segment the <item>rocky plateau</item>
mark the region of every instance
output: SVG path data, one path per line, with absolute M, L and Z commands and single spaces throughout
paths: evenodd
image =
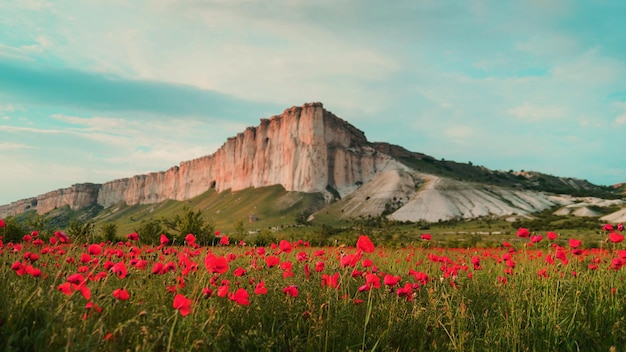
M 15 215 L 33 209 L 42 215 L 58 207 L 68 206 L 74 211 L 98 204 L 106 209 L 122 202 L 129 205 L 158 203 L 169 199 L 183 201 L 197 196 L 211 189 L 221 192 L 228 189 L 236 191 L 251 187 L 282 185 L 286 191 L 293 191 L 324 194 L 329 206 L 334 208 L 344 218 L 384 214 L 393 220 L 433 222 L 458 218 L 474 218 L 488 216 L 531 216 L 536 212 L 556 207 L 559 215 L 597 216 L 596 207 L 622 207 L 625 200 L 571 195 L 594 186 L 585 181 L 568 178 L 556 178 L 556 182 L 572 192 L 557 193 L 496 182 L 479 182 L 448 174 L 440 174 L 414 166 L 406 160 L 434 163 L 435 159 L 427 155 L 408 151 L 392 144 L 368 142 L 363 132 L 325 109 L 321 103 L 309 103 L 299 107 L 287 108 L 282 114 L 261 120 L 259 126 L 251 127 L 229 139 L 213 154 L 183 162 L 165 171 L 155 172 L 110 181 L 103 184 L 83 183 L 0 206 L 0 217 Z M 608 222 L 626 222 L 626 208 L 602 217 Z M 501 172 L 475 167 L 471 170 L 499 179 L 503 178 Z M 533 179 L 533 174 L 517 174 L 512 176 L 523 179 Z

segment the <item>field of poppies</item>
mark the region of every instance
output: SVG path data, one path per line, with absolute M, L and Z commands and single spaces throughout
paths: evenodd
M 62 231 L 43 241 L 36 231 L 25 235 L 20 243 L 0 243 L 0 272 L 4 279 L 0 289 L 0 349 L 6 351 L 105 350 L 173 351 L 204 350 L 227 351 L 342 351 L 347 350 L 440 351 L 621 351 L 626 344 L 626 288 L 622 266 L 626 263 L 626 249 L 622 249 L 623 226 L 606 224 L 601 238 L 594 237 L 594 246 L 587 245 L 585 238 L 564 238 L 553 232 L 539 234 L 523 228 L 497 248 L 437 248 L 431 245 L 431 236 L 425 233 L 413 247 L 394 249 L 376 246 L 376 238 L 355 234 L 353 242 L 330 247 L 311 247 L 307 242 L 282 240 L 264 247 L 252 247 L 243 242 L 231 243 L 227 234 L 216 233 L 218 246 L 199 247 L 193 234 L 186 235 L 184 244 L 174 246 L 165 234 L 158 246 L 141 245 L 141 233 L 131 233 L 121 242 L 76 244 Z

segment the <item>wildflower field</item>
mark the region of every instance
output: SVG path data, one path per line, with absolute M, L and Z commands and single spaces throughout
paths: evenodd
M 122 351 L 126 350 L 149 351 L 356 351 L 360 350 L 407 351 L 622 351 L 626 345 L 626 288 L 622 266 L 626 263 L 622 226 L 606 225 L 602 228 L 605 235 L 596 248 L 587 247 L 584 239 L 564 238 L 553 232 L 538 234 L 521 227 L 514 237 L 495 248 L 437 248 L 431 245 L 431 236 L 425 233 L 414 246 L 398 249 L 378 247 L 375 238 L 355 235 L 352 243 L 330 247 L 311 247 L 304 241 L 282 241 L 263 247 L 251 247 L 242 242 L 230 243 L 228 236 L 218 233 L 219 246 L 198 246 L 193 234 L 186 235 L 184 245 L 174 246 L 166 235 L 161 236 L 161 246 L 141 245 L 141 234 L 131 233 L 121 242 L 75 244 L 63 231 L 43 241 L 36 232 L 25 235 L 20 243 L 0 243 L 0 272 L 3 278 L 0 288 L 0 349 L 4 351 Z

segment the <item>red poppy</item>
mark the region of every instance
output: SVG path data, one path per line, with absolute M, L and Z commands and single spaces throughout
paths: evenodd
M 299 293 L 297 286 L 293 285 L 289 285 L 291 286 L 288 286 L 283 289 L 283 293 L 284 293 L 289 296 L 293 297 L 297 297 Z
M 217 257 L 209 253 L 205 259 L 205 266 L 207 270 L 211 273 L 216 273 L 221 274 L 227 272 L 229 268 L 227 259 L 222 256 Z
M 120 279 L 124 279 L 128 274 L 127 267 L 125 263 L 123 262 L 118 262 L 111 267 L 111 271 L 117 275 Z
M 421 237 L 421 239 L 428 241 L 432 240 L 431 239 L 431 234 L 422 234 Z
M 369 238 L 368 236 L 359 236 L 356 245 L 357 249 L 361 250 L 361 251 L 369 253 L 374 252 L 375 248 L 374 244 L 373 243 Z
M 196 237 L 192 234 L 190 233 L 185 236 L 185 241 L 190 245 L 191 245 L 195 244 L 196 240 Z
M 534 236 L 530 236 L 530 242 L 532 243 L 536 243 L 540 242 L 543 238 L 541 235 L 532 235 Z
M 178 309 L 181 315 L 182 316 L 186 316 L 190 314 L 191 310 L 191 305 L 192 301 L 183 295 L 181 294 L 176 294 L 175 298 L 174 296 L 173 307 L 174 309 Z
M 609 235 L 609 240 L 614 243 L 619 243 L 623 241 L 624 240 L 624 236 L 616 232 L 611 232 Z
M 292 251 L 292 246 L 290 242 L 285 240 L 281 240 L 279 243 L 279 247 L 282 252 L 289 253 Z
M 325 263 L 321 261 L 317 261 L 315 265 L 315 270 L 316 272 L 320 272 L 324 270 L 325 266 Z
M 360 252 L 358 252 L 354 254 L 349 254 L 345 255 L 340 258 L 340 263 L 341 267 L 347 267 L 345 266 L 353 267 L 357 264 L 360 259 L 361 259 L 362 255 Z
M 582 246 L 582 241 L 580 240 L 575 239 L 571 238 L 570 240 L 569 238 L 569 244 L 570 248 L 578 248 L 581 244 Z
M 161 234 L 160 237 L 160 243 L 161 245 L 165 245 L 169 243 L 170 241 L 165 234 Z
M 102 247 L 98 244 L 92 244 L 88 246 L 88 253 L 91 255 L 98 256 L 102 254 Z
M 257 295 L 263 295 L 267 293 L 267 288 L 265 287 L 265 283 L 266 282 L 262 281 L 257 284 L 255 289 L 254 292 Z
M 235 277 L 240 277 L 246 274 L 246 270 L 241 267 L 236 268 L 233 273 Z
M 220 245 L 223 245 L 228 246 L 230 242 L 229 243 L 229 239 L 228 236 L 225 235 L 220 238 Z
M 70 239 L 68 235 L 63 232 L 59 231 L 56 231 L 54 235 L 61 243 L 70 243 Z M 52 242 L 52 237 L 51 239 L 51 244 Z
M 73 290 L 72 292 L 71 284 L 70 282 L 66 282 L 57 286 L 57 290 L 58 290 L 64 294 L 67 295 L 72 295 Z
M 550 231 L 546 233 L 546 235 L 547 239 L 551 241 L 556 240 L 558 236 L 555 232 Z
M 274 256 L 269 256 L 264 258 L 267 266 L 271 268 L 279 264 L 280 260 L 278 257 Z
M 135 241 L 138 240 L 138 235 L 135 231 L 134 233 L 128 234 L 126 237 L 127 239 L 131 241 Z
M 371 287 L 372 286 L 375 288 L 380 288 L 380 278 L 376 275 L 371 273 L 367 273 L 365 276 L 366 282 L 367 285 Z
M 114 290 L 112 294 L 116 299 L 121 300 L 128 300 L 130 297 L 130 295 L 127 290 L 122 288 L 117 288 L 119 289 Z
M 244 306 L 250 305 L 248 292 L 243 288 L 238 288 L 235 292 L 230 295 L 229 294 L 229 298 L 234 301 L 238 304 L 241 305 L 246 305 Z
M 608 223 L 604 225 L 603 224 L 602 229 L 604 231 L 614 231 L 614 228 L 612 224 Z
M 395 276 L 390 274 L 386 274 L 383 279 L 383 283 L 388 286 L 394 286 L 398 284 L 401 279 L 401 277 L 399 276 Z
M 2 228 L 6 226 L 6 222 L 1 218 L 0 219 L 0 228 Z
M 339 288 L 339 284 L 338 280 L 339 278 L 339 273 L 336 272 L 331 276 L 327 274 L 322 274 L 322 287 L 324 287 Z
M 530 236 L 530 231 L 526 228 L 520 227 L 517 232 L 517 236 L 522 238 L 526 238 Z

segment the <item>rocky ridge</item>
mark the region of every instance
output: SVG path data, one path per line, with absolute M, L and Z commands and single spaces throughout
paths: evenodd
M 287 109 L 281 114 L 261 120 L 259 126 L 251 127 L 229 139 L 213 154 L 181 163 L 167 170 L 115 180 L 101 184 L 84 183 L 0 206 L 0 218 L 34 209 L 41 214 L 63 206 L 78 210 L 97 204 L 105 208 L 121 203 L 130 205 L 158 203 L 169 199 L 181 201 L 190 199 L 212 189 L 221 192 L 228 189 L 236 191 L 251 187 L 282 185 L 285 190 L 312 193 L 323 193 L 333 208 L 343 218 L 385 215 L 394 220 L 403 221 L 426 221 L 433 222 L 458 218 L 517 215 L 524 216 L 560 205 L 559 213 L 594 217 L 593 206 L 622 206 L 623 200 L 607 200 L 591 197 L 577 197 L 538 190 L 546 187 L 557 190 L 565 188 L 575 193 L 595 186 L 586 181 L 555 177 L 536 173 L 507 173 L 455 162 L 439 161 L 428 155 L 409 151 L 393 144 L 378 142 L 368 142 L 363 132 L 323 108 L 322 103 L 311 103 Z M 625 215 L 618 213 L 605 219 L 621 219 Z

